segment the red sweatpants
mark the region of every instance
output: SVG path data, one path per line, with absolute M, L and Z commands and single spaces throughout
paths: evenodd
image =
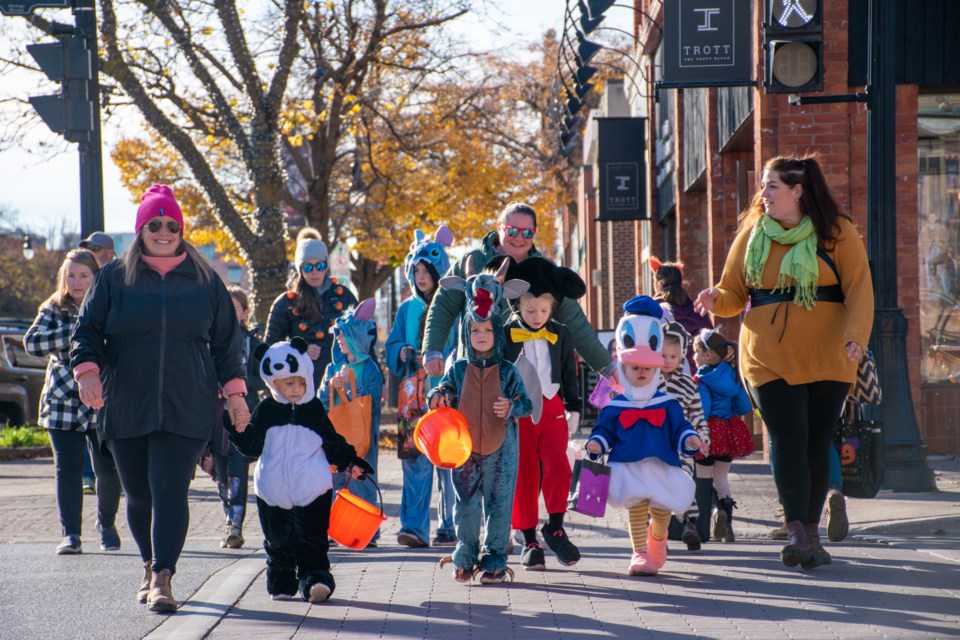
M 539 495 L 541 489 L 548 513 L 565 513 L 572 473 L 567 456 L 568 435 L 563 402 L 558 394 L 551 399 L 544 398 L 540 423 L 533 423 L 529 417 L 521 419 L 519 425 L 519 458 L 518 473 L 512 513 L 512 527 L 521 530 L 537 526 L 539 519 L 538 511 Z

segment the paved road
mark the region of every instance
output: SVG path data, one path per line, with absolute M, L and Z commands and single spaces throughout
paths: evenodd
M 189 541 L 174 581 L 174 593 L 186 602 L 178 615 L 167 617 L 152 614 L 132 601 L 141 570 L 127 530 L 120 528 L 125 547 L 118 553 L 101 553 L 89 538 L 83 556 L 57 557 L 52 550 L 59 537 L 50 460 L 0 462 L 0 638 L 257 638 L 484 638 L 724 638 L 960 638 L 960 460 L 933 458 L 940 494 L 881 494 L 876 500 L 850 500 L 851 537 L 833 548 L 834 564 L 808 573 L 784 568 L 778 560 L 779 545 L 764 537 L 775 524 L 776 498 L 768 466 L 757 458 L 735 464 L 732 484 L 739 507 L 735 513 L 736 544 L 708 544 L 701 553 L 691 553 L 675 542 L 663 573 L 650 579 L 625 576 L 629 555 L 623 512 L 611 511 L 600 521 L 572 514 L 567 530 L 585 554 L 576 569 L 560 568 L 549 555 L 547 572 L 518 572 L 516 583 L 495 586 L 459 585 L 437 567 L 440 549 L 410 550 L 391 544 L 398 528 L 399 466 L 391 452 L 383 451 L 381 475 L 388 517 L 380 549 L 357 552 L 338 548 L 331 553 L 338 587 L 331 602 L 314 606 L 301 602 L 272 602 L 266 595 L 255 507 L 248 513 L 248 549 L 232 551 L 218 549 L 220 514 L 213 483 L 201 476 L 192 486 Z M 92 499 L 86 501 L 84 530 L 92 533 L 95 516 Z

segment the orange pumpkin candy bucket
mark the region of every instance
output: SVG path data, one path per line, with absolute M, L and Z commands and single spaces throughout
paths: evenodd
M 447 469 L 458 468 L 466 462 L 472 452 L 472 443 L 466 418 L 458 410 L 448 407 L 440 407 L 430 411 L 420 418 L 414 432 L 414 441 L 418 449 L 437 467 Z
M 379 527 L 387 518 L 383 513 L 382 506 L 383 502 L 379 487 L 370 477 L 366 477 L 365 481 L 373 482 L 377 489 L 382 507 L 378 508 L 347 490 L 351 480 L 349 476 L 343 489 L 338 490 L 336 498 L 331 509 L 328 532 L 329 537 L 344 546 L 357 550 L 363 549 L 367 546 Z

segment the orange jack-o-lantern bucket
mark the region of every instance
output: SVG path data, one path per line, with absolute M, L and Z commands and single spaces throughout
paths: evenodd
M 435 466 L 446 469 L 452 469 L 462 466 L 469 458 L 472 448 L 472 443 L 466 418 L 457 410 L 446 407 L 440 407 L 430 411 L 420 419 L 414 432 L 414 441 L 417 447 Z
M 347 479 L 347 485 L 342 489 L 338 490 L 330 512 L 328 535 L 340 544 L 356 550 L 364 549 L 373 537 L 379 526 L 388 518 L 383 514 L 382 507 L 378 508 L 347 490 L 350 479 Z M 366 477 L 365 481 L 373 482 L 372 478 Z M 382 494 L 380 500 L 382 506 Z

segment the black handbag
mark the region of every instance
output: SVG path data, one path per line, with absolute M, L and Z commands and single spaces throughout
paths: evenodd
M 842 492 L 846 497 L 857 498 L 875 498 L 883 483 L 883 462 L 884 454 L 882 422 L 864 418 L 861 404 L 853 402 L 847 402 L 834 435 L 834 444 L 839 454 L 843 481 Z

